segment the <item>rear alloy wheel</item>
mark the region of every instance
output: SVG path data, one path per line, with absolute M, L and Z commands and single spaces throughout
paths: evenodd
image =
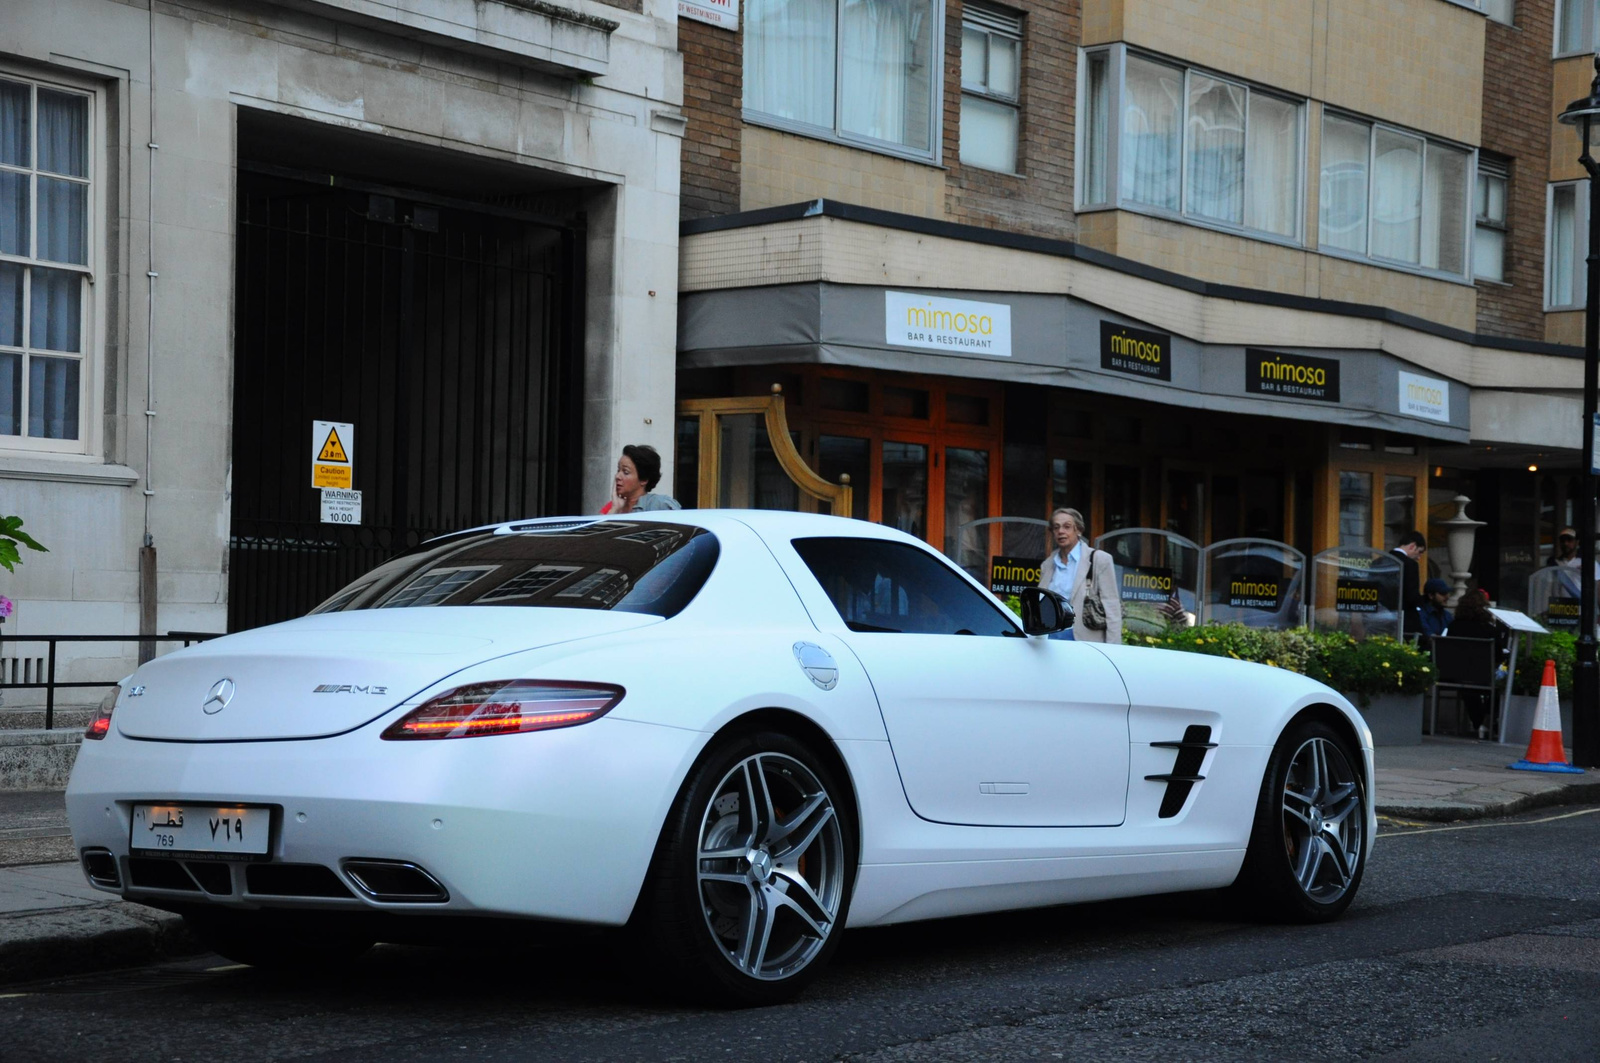
M 674 981 L 709 1002 L 736 1005 L 770 1004 L 791 998 L 820 970 L 838 943 L 853 877 L 854 829 L 839 802 L 843 794 L 826 765 L 807 746 L 775 732 L 727 741 L 701 762 L 674 807 L 655 860 L 643 910 L 655 950 L 675 976 Z
M 1276 916 L 1302 922 L 1322 922 L 1338 917 L 1352 901 L 1363 876 L 1367 837 L 1367 799 L 1358 753 L 1334 728 L 1318 721 L 1303 721 L 1289 727 L 1276 746 L 1264 780 L 1247 857 L 1238 884 Z

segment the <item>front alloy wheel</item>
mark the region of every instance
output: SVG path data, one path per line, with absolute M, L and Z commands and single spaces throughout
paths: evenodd
M 1367 797 L 1359 750 L 1341 733 L 1323 721 L 1301 719 L 1291 724 L 1280 737 L 1268 764 L 1259 797 L 1247 854 L 1235 887 L 1251 904 L 1251 910 L 1298 922 L 1322 922 L 1338 917 L 1353 900 L 1363 874 L 1367 843 Z
M 776 732 L 726 738 L 710 749 L 690 775 L 666 823 L 635 920 L 669 977 L 667 984 L 707 1002 L 726 1005 L 772 1004 L 791 998 L 823 967 L 839 940 L 848 905 L 856 848 L 854 825 L 830 764 L 802 742 Z
M 1306 896 L 1319 903 L 1330 904 L 1339 901 L 1351 887 L 1361 859 L 1365 828 L 1361 780 L 1338 745 L 1326 737 L 1309 737 L 1292 756 L 1283 792 L 1282 819 L 1285 849 L 1297 883 Z

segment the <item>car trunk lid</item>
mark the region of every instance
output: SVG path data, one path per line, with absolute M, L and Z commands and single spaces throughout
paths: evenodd
M 341 733 L 370 722 L 464 667 L 512 653 L 660 623 L 660 616 L 581 609 L 506 607 L 436 607 L 357 611 L 317 615 L 217 639 L 157 659 L 140 668 L 128 684 L 112 720 L 121 735 L 139 739 L 209 742 L 316 738 Z

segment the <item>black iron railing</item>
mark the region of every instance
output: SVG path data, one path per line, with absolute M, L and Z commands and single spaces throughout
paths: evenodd
M 117 680 L 83 681 L 57 681 L 58 645 L 62 643 L 95 643 L 118 642 L 159 644 L 165 642 L 182 642 L 185 647 L 219 637 L 223 633 L 183 631 L 170 631 L 164 635 L 28 635 L 0 636 L 0 647 L 7 647 L 17 644 L 44 644 L 47 648 L 46 662 L 43 671 L 42 681 L 16 681 L 0 682 L 0 692 L 15 689 L 42 689 L 46 691 L 44 726 L 46 730 L 53 729 L 56 691 L 60 689 L 103 688 L 118 686 Z

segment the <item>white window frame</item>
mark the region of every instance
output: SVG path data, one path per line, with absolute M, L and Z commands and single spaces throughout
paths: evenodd
M 1352 123 L 1366 125 L 1369 129 L 1368 144 L 1366 232 L 1366 252 L 1360 253 L 1320 244 L 1320 221 L 1319 217 L 1317 252 L 1321 254 L 1468 285 L 1473 283 L 1472 238 L 1476 214 L 1475 206 L 1478 152 L 1476 148 L 1410 129 L 1323 105 L 1321 121 L 1330 116 Z M 1373 175 L 1376 171 L 1377 132 L 1381 130 L 1396 135 L 1423 141 L 1421 180 L 1423 190 L 1427 187 L 1427 146 L 1434 145 L 1466 153 L 1468 157 L 1463 198 L 1467 205 L 1460 220 L 1459 238 L 1462 242 L 1463 273 L 1457 273 L 1376 255 L 1371 252 L 1374 219 L 1373 202 L 1376 192 Z M 1321 160 L 1319 156 L 1319 186 L 1321 173 Z
M 1550 182 L 1547 187 L 1544 263 L 1544 282 L 1543 303 L 1546 312 L 1582 311 L 1585 303 L 1589 197 L 1586 180 Z M 1556 191 L 1562 188 L 1572 188 L 1574 193 L 1573 280 L 1573 301 L 1569 303 L 1556 303 L 1552 301 L 1552 266 L 1555 254 L 1553 217 Z
M 1472 275 L 1476 282 L 1510 285 L 1505 279 L 1505 252 L 1509 245 L 1509 223 L 1503 218 L 1497 222 L 1477 213 L 1476 207 L 1477 195 L 1477 184 L 1486 178 L 1498 180 L 1503 184 L 1502 203 L 1507 214 L 1509 213 L 1510 179 L 1509 166 L 1504 159 L 1486 160 L 1480 152 L 1477 164 L 1473 191 L 1474 209 L 1474 238 L 1471 245 L 1473 258 Z M 1476 230 L 1483 228 L 1491 229 L 1502 234 L 1501 280 L 1478 276 L 1479 265 L 1476 261 Z
M 1552 30 L 1552 55 L 1556 58 L 1571 56 L 1590 55 L 1595 51 L 1597 35 L 1596 5 L 1592 0 L 1582 3 L 1579 14 L 1583 25 L 1579 38 L 1579 46 L 1573 50 L 1563 51 L 1561 45 L 1563 24 L 1562 13 L 1562 0 L 1555 0 L 1553 7 Z
M 944 33 L 946 12 L 944 0 L 932 0 L 929 55 L 926 59 L 931 87 L 929 104 L 928 151 L 922 151 L 890 142 L 850 133 L 842 129 L 840 119 L 843 74 L 841 57 L 844 32 L 844 0 L 834 0 L 837 49 L 834 58 L 834 120 L 832 128 L 798 121 L 744 107 L 740 115 L 745 123 L 924 163 L 942 164 L 942 140 L 944 72 L 946 62 Z M 749 17 L 748 0 L 746 0 L 745 23 Z M 741 65 L 741 80 L 745 74 Z
M 994 172 L 1015 175 L 1020 174 L 1023 137 L 1020 102 L 1024 65 L 1024 17 L 1020 14 L 1013 14 L 995 5 L 972 3 L 963 5 L 962 25 L 963 33 L 969 29 L 1016 42 L 1017 48 L 1017 93 L 1013 97 L 993 91 L 986 85 L 982 87 L 970 86 L 963 80 L 961 84 L 961 94 L 1008 107 L 1016 112 L 1018 134 L 1016 155 L 1009 169 L 999 170 L 962 159 L 962 165 Z M 958 58 L 958 68 L 964 68 L 964 55 Z
M 37 94 L 39 87 L 85 97 L 88 102 L 86 121 L 87 205 L 86 263 L 80 265 L 38 259 L 32 252 L 27 257 L 0 253 L 0 259 L 29 268 L 43 268 L 79 274 L 84 280 L 80 323 L 78 436 L 75 440 L 26 436 L 29 411 L 30 375 L 26 362 L 31 353 L 31 284 L 24 282 L 22 348 L 5 347 L 5 351 L 24 355 L 22 390 L 19 397 L 23 435 L 0 435 L 0 455 L 94 456 L 100 451 L 103 423 L 103 286 L 98 284 L 103 258 L 106 185 L 106 147 L 102 127 L 107 112 L 104 89 L 94 82 L 73 79 L 53 70 L 48 76 L 0 63 L 0 78 L 32 85 L 30 119 L 33 124 L 29 172 L 35 175 L 30 184 L 30 252 L 37 249 L 38 230 L 37 219 Z M 72 352 L 39 351 L 41 357 L 74 357 Z M 6 167 L 9 172 L 18 172 L 18 168 Z
M 1115 45 L 1079 49 L 1077 98 L 1079 119 L 1076 132 L 1075 203 L 1080 214 L 1101 210 L 1124 210 L 1301 249 L 1307 242 L 1306 220 L 1308 168 L 1307 150 L 1309 101 L 1238 78 L 1139 49 Z M 1248 96 L 1259 93 L 1294 105 L 1297 109 L 1296 233 L 1289 236 L 1187 212 L 1188 192 L 1187 138 L 1190 78 L 1194 74 L 1246 89 L 1246 138 L 1248 134 Z M 1175 211 L 1121 199 L 1120 147 L 1126 62 L 1129 55 L 1182 71 L 1184 87 L 1180 130 L 1177 201 L 1180 208 Z M 1088 69 L 1090 58 L 1098 53 L 1108 55 L 1107 84 L 1108 118 L 1105 157 L 1107 201 L 1086 203 L 1084 186 L 1087 139 L 1090 130 Z M 1243 179 L 1248 189 L 1248 169 Z M 1248 168 L 1248 145 L 1244 164 Z

